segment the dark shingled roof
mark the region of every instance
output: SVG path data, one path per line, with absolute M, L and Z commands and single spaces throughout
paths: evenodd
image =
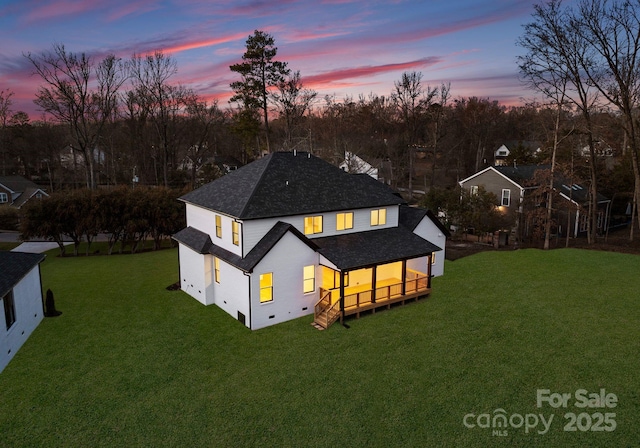
M 290 224 L 278 221 L 252 249 L 244 258 L 212 243 L 209 235 L 194 228 L 188 227 L 174 235 L 173 238 L 197 252 L 202 254 L 209 253 L 246 272 L 250 272 L 287 232 L 291 232 L 314 251 L 318 249 L 316 245 L 293 226 Z
M 0 251 L 0 297 L 2 297 L 7 293 L 24 277 L 36 266 L 45 259 L 45 255 L 40 254 Z
M 351 270 L 423 256 L 442 249 L 408 230 L 403 227 L 398 227 L 314 239 L 313 242 L 320 247 L 319 252 L 334 264 L 341 270 Z
M 192 227 L 187 227 L 173 235 L 173 239 L 185 245 L 198 253 L 203 254 L 208 253 L 212 245 L 212 242 L 209 235 Z
M 529 186 L 527 182 L 532 180 L 535 172 L 538 170 L 551 170 L 550 165 L 524 165 L 515 167 L 509 166 L 493 167 L 498 171 L 524 187 Z M 571 183 L 566 177 L 556 172 L 554 179 L 554 186 L 559 192 L 565 194 L 568 198 L 571 194 L 571 199 L 577 203 L 582 204 L 588 202 L 589 198 L 589 192 L 588 187 L 577 183 Z M 597 193 L 597 201 L 602 203 L 610 200 L 600 193 Z
M 268 218 L 333 211 L 385 206 L 403 204 L 404 200 L 389 187 L 366 176 L 349 174 L 327 162 L 306 152 L 280 152 L 274 153 L 247 165 L 181 197 L 182 201 L 242 219 Z
M 415 229 L 425 216 L 429 217 L 444 235 L 450 237 L 451 235 L 449 231 L 431 211 L 429 210 L 418 207 L 413 207 L 405 205 L 401 205 L 399 212 L 399 224 L 412 231 Z

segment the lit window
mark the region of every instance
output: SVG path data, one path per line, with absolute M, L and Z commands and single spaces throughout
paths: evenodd
M 0 203 L 4 203 L 8 202 L 8 195 L 6 193 L 2 192 L 0 192 Z
M 386 224 L 386 209 L 376 209 L 371 211 L 371 226 L 375 226 L 384 225 Z
M 303 271 L 303 293 L 311 293 L 315 291 L 315 268 L 314 264 L 309 266 L 304 266 Z
M 348 212 L 346 213 L 338 213 L 336 217 L 336 230 L 341 231 L 339 230 L 352 229 L 353 227 L 353 212 Z
M 215 257 L 214 258 L 214 269 L 215 279 L 216 283 L 220 283 L 220 262 L 219 258 Z
M 470 195 L 477 195 L 478 193 L 478 186 L 471 186 L 470 189 Z
M 216 235 L 218 238 L 222 238 L 222 223 L 221 216 L 216 214 L 215 219 L 216 231 Z
M 502 192 L 502 196 L 501 205 L 509 207 L 510 203 L 510 190 L 508 189 L 503 189 Z
M 2 299 L 4 307 L 4 311 L 6 324 L 6 329 L 9 330 L 11 326 L 15 323 L 16 319 L 14 299 L 13 295 L 13 291 L 9 291 Z
M 240 224 L 238 222 L 234 221 L 232 223 L 232 232 L 233 244 L 237 246 L 239 245 L 239 244 Z
M 323 225 L 322 216 L 304 217 L 304 233 L 308 235 L 313 234 L 322 233 L 323 229 Z
M 260 302 L 262 303 L 269 302 L 273 300 L 273 273 L 266 273 L 264 274 L 260 274 Z

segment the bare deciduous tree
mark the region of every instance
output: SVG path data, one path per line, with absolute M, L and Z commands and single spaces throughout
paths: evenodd
M 44 85 L 39 88 L 34 102 L 57 120 L 69 126 L 73 149 L 82 155 L 85 166 L 87 187 L 96 188 L 96 157 L 99 153 L 98 142 L 105 125 L 112 116 L 117 105 L 117 92 L 126 79 L 120 59 L 110 54 L 97 63 L 85 53 L 77 54 L 67 51 L 63 44 L 54 44 L 52 51 L 44 52 L 39 55 L 26 54 L 27 59 L 32 63 L 36 73 L 43 79 Z

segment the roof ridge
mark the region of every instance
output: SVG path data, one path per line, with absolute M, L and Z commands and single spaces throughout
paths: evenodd
M 251 199 L 257 190 L 264 176 L 267 171 L 267 167 L 272 163 L 273 157 L 275 153 L 272 153 L 264 157 L 269 159 L 264 165 L 257 181 L 254 183 L 253 188 L 250 193 L 247 200 L 242 208 L 238 214 L 237 218 L 243 219 L 242 218 L 251 201 Z

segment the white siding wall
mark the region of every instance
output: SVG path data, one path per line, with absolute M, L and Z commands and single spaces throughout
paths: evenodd
M 427 274 L 428 270 L 428 257 L 424 256 L 426 257 L 421 257 L 407 260 L 407 269 L 409 269 L 423 273 Z
M 203 304 L 208 305 L 213 303 L 213 299 L 212 294 L 206 294 L 211 292 L 211 281 L 212 257 L 209 255 L 202 255 L 179 243 L 180 277 L 181 289 Z
M 310 215 L 299 215 L 287 217 L 272 218 L 256 220 L 252 220 L 244 222 L 243 234 L 244 242 L 244 257 L 278 221 L 286 222 L 292 225 L 301 232 L 304 233 L 304 217 L 323 215 L 323 232 L 318 234 L 308 235 L 306 237 L 313 238 L 331 236 L 343 234 L 394 227 L 398 225 L 399 206 L 387 206 L 386 224 L 378 226 L 370 226 L 370 219 L 371 209 L 346 210 L 338 212 L 332 212 Z M 336 229 L 336 215 L 343 212 L 353 212 L 354 216 L 353 229 L 338 231 Z
M 245 324 L 248 328 L 250 324 L 249 295 L 249 277 L 239 269 L 220 260 L 219 264 L 220 268 L 220 283 L 213 281 L 213 302 L 235 319 L 238 319 L 238 312 L 241 312 L 245 317 Z
M 436 262 L 432 266 L 432 276 L 440 276 L 444 274 L 444 266 L 446 246 L 446 237 L 431 219 L 426 215 L 414 230 L 414 233 L 434 244 L 443 250 L 436 252 Z
M 254 269 L 251 278 L 251 301 L 252 309 L 251 318 L 252 322 L 251 329 L 257 329 L 314 313 L 314 304 L 318 301 L 318 288 L 320 281 L 319 255 L 289 232 L 273 248 Z M 273 272 L 273 301 L 265 303 L 260 303 L 260 274 Z M 316 265 L 316 289 L 313 293 L 303 294 L 303 266 Z
M 28 274 L 14 287 L 13 292 L 16 320 L 9 330 L 6 330 L 4 311 L 4 306 L 0 305 L 0 372 L 2 371 L 20 348 L 42 320 L 44 316 L 43 309 L 39 267 L 36 267 Z
M 240 231 L 240 245 L 234 245 L 232 235 L 232 223 L 234 220 L 231 216 L 224 215 L 190 204 L 186 204 L 186 213 L 187 225 L 195 228 L 209 235 L 214 244 L 238 255 L 242 255 L 241 249 L 243 242 L 243 231 L 241 222 Z M 222 224 L 222 238 L 218 238 L 216 235 L 215 215 L 221 216 Z

